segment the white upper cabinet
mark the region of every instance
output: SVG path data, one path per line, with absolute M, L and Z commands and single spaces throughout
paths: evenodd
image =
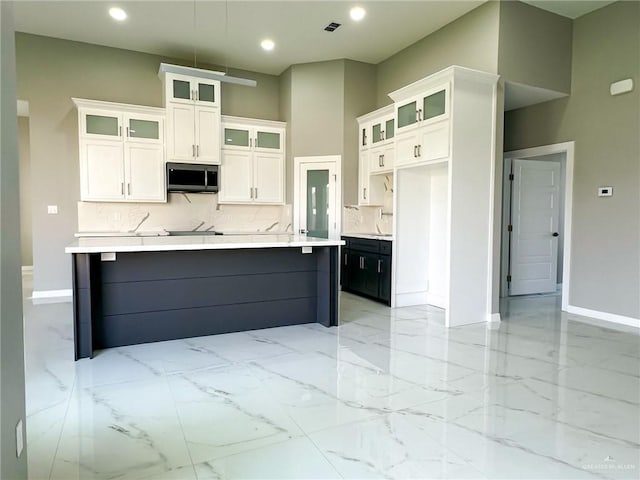
M 145 202 L 166 202 L 164 174 L 164 110 L 156 108 L 79 99 L 72 99 L 78 108 L 79 122 L 79 143 L 81 194 L 81 201 Z
M 219 81 L 174 73 L 160 71 L 160 76 L 164 85 L 164 103 L 167 114 L 167 161 L 189 163 L 220 164 L 220 100 L 221 90 Z
M 384 179 L 376 177 L 382 174 L 393 173 L 395 154 L 395 145 L 394 141 L 396 129 L 394 105 L 390 105 L 358 117 L 359 135 L 359 182 L 358 205 L 382 205 L 384 197 Z M 362 143 L 364 139 L 366 144 L 364 149 Z
M 399 134 L 428 124 L 434 122 L 446 119 L 449 114 L 449 83 L 443 83 L 442 85 L 426 90 L 420 94 L 411 96 L 396 103 L 396 133 Z
M 165 73 L 165 102 L 170 102 L 213 107 L 220 107 L 220 82 L 216 80 L 212 80 L 171 73 Z
M 222 142 L 222 164 L 220 172 L 220 180 L 219 203 L 283 204 L 285 199 L 284 179 L 286 123 L 227 116 L 223 116 L 221 132 Z

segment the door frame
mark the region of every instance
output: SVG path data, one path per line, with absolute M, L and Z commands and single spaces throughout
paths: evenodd
M 509 222 L 509 214 L 511 195 L 511 185 L 509 181 L 509 176 L 513 159 L 525 159 L 533 160 L 537 157 L 551 154 L 564 153 L 565 157 L 564 209 L 563 262 L 562 291 L 562 310 L 567 311 L 569 304 L 571 253 L 572 223 L 572 210 L 574 163 L 575 141 L 566 142 L 512 151 L 504 152 L 503 185 L 502 228 L 501 267 L 500 297 L 508 296 L 507 278 L 509 261 L 509 237 L 507 229 Z
M 320 164 L 333 163 L 336 171 L 336 207 L 335 218 L 336 220 L 335 239 L 339 239 L 341 234 L 342 224 L 342 167 L 341 163 L 342 157 L 339 155 L 328 155 L 324 156 L 310 156 L 294 157 L 294 193 L 292 214 L 293 218 L 293 233 L 298 234 L 300 227 L 300 210 L 302 185 L 300 183 L 300 178 L 301 168 L 303 164 L 308 166 L 316 164 L 320 167 Z

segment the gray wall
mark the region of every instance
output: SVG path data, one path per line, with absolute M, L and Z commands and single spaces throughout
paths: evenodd
M 572 20 L 517 1 L 500 2 L 500 24 L 498 70 L 504 80 L 512 81 L 566 93 L 571 91 L 571 59 L 572 37 Z
M 343 193 L 343 205 L 356 205 L 358 200 L 358 153 L 358 128 L 356 118 L 375 109 L 376 81 L 376 67 L 370 64 L 346 60 L 344 76 L 344 141 L 342 165 Z
M 378 65 L 377 92 L 377 103 L 379 107 L 392 103 L 388 93 L 447 67 L 454 64 L 494 73 L 498 72 L 498 48 L 500 4 L 491 0 L 430 35 L 399 52 Z
M 72 241 L 77 228 L 77 202 L 79 198 L 79 190 L 77 114 L 70 98 L 77 97 L 154 106 L 162 106 L 162 86 L 157 74 L 160 62 L 185 64 L 185 62 L 142 53 L 25 34 L 16 34 L 18 89 L 19 98 L 30 101 L 31 168 L 39 174 L 33 175 L 32 192 L 34 291 L 71 288 L 70 257 L 64 253 L 64 247 Z M 258 88 L 224 84 L 222 99 L 222 113 L 226 114 L 271 119 L 279 119 L 279 78 L 274 76 L 231 70 L 229 74 L 258 79 Z M 59 205 L 59 215 L 47 215 L 47 205 Z M 204 68 L 219 69 L 215 66 L 197 65 Z
M 572 140 L 576 141 L 573 206 L 573 239 L 571 247 L 571 274 L 570 305 L 636 318 L 640 318 L 640 191 L 640 145 L 638 140 L 640 95 L 638 87 L 640 67 L 640 2 L 617 2 L 575 20 L 573 31 L 572 93 L 570 97 L 510 112 L 505 116 L 505 151 Z M 633 78 L 636 86 L 633 92 L 614 97 L 609 94 L 609 83 L 626 78 Z M 610 198 L 597 198 L 596 193 L 597 186 L 614 186 L 614 196 Z
M 344 60 L 293 65 L 290 69 L 290 82 L 288 87 L 290 91 L 290 112 L 288 117 L 291 145 L 288 155 L 286 182 L 287 202 L 291 203 L 293 195 L 293 158 L 300 156 L 331 155 L 343 155 L 344 144 L 343 140 L 344 122 L 343 110 L 344 96 Z
M 27 453 L 25 448 L 19 458 L 16 457 L 15 427 L 20 419 L 25 420 L 25 402 L 22 299 L 20 264 L 19 173 L 19 165 L 16 96 L 16 81 L 13 11 L 11 2 L 0 2 L 0 83 L 1 87 L 0 104 L 0 322 L 0 417 L 0 477 L 4 480 L 27 479 Z
M 31 199 L 32 195 L 31 186 L 31 179 L 29 135 L 29 117 L 18 117 L 19 166 L 20 186 L 20 221 L 21 243 L 21 262 L 23 266 L 33 266 L 32 247 L 31 206 Z

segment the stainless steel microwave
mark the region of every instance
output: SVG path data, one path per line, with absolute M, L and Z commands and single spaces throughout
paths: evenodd
M 207 193 L 217 193 L 219 189 L 218 185 L 219 171 L 219 167 L 216 165 L 194 164 L 169 162 L 166 165 L 167 192 L 174 192 Z

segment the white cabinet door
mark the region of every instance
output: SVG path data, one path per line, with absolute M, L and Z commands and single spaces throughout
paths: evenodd
M 164 202 L 166 197 L 163 150 L 161 145 L 127 142 L 124 147 L 126 180 L 126 186 L 125 195 L 127 200 L 131 201 L 154 202 Z
M 199 107 L 195 107 L 195 134 L 196 158 L 198 163 L 215 164 L 220 164 L 220 119 L 219 110 L 215 108 Z
M 256 127 L 254 131 L 254 136 L 252 144 L 255 151 L 260 152 L 270 153 L 283 152 L 284 148 L 284 135 L 285 131 L 282 129 L 262 127 Z
M 381 150 L 380 155 L 380 165 L 379 172 L 391 172 L 393 169 L 395 161 L 395 145 L 393 143 L 385 145 Z
M 123 156 L 123 142 L 115 141 L 83 140 L 80 144 L 81 201 L 120 201 L 124 199 L 124 190 L 125 186 Z
M 395 165 L 399 167 L 405 165 L 415 164 L 418 160 L 418 153 L 417 155 L 419 138 L 416 133 L 407 133 L 396 137 L 395 146 Z
M 192 79 L 192 88 L 194 89 L 195 97 L 195 104 L 207 107 L 219 107 L 220 103 L 219 101 L 220 95 L 220 82 L 215 80 L 199 79 Z
M 177 74 L 166 74 L 165 80 L 166 84 L 165 99 L 168 108 L 170 102 L 173 103 L 180 103 L 193 105 L 195 100 L 195 95 L 193 83 L 191 77 Z
M 181 162 L 193 162 L 195 158 L 195 124 L 194 107 L 177 103 L 171 103 L 167 107 L 169 122 L 167 145 L 168 149 L 167 160 Z
M 219 202 L 240 203 L 248 203 L 252 201 L 253 193 L 253 178 L 252 180 L 253 169 L 252 152 L 230 151 L 222 150 L 222 164 L 220 168 L 220 181 Z
M 244 125 L 224 123 L 222 127 L 222 148 L 229 150 L 236 150 L 249 151 L 252 146 L 252 129 Z
M 359 156 L 359 182 L 358 205 L 369 205 L 370 200 L 369 177 L 369 152 L 365 151 L 360 151 Z
M 125 141 L 133 141 L 139 143 L 143 143 L 162 144 L 164 140 L 164 124 L 163 119 L 156 116 L 139 114 L 124 114 L 124 124 L 125 128 L 124 137 Z
M 423 162 L 446 159 L 449 155 L 449 147 L 450 143 L 449 136 L 449 121 L 445 120 L 422 128 L 419 132 L 418 162 Z
M 100 140 L 122 140 L 122 129 L 123 117 L 121 113 L 107 110 L 93 109 L 84 109 L 80 116 L 79 134 L 81 138 Z
M 255 203 L 284 203 L 284 156 L 280 154 L 271 154 L 256 152 L 253 159 L 254 163 L 254 189 L 253 194 Z

